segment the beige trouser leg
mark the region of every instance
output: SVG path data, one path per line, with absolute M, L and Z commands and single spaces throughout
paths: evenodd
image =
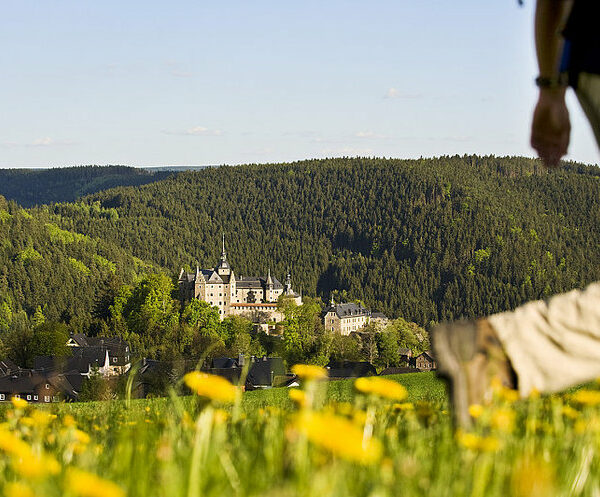
M 546 393 L 559 391 L 577 384 L 600 378 L 600 281 L 589 285 L 584 291 L 576 290 L 555 296 L 546 301 L 537 301 L 528 303 L 515 310 L 494 315 L 488 318 L 504 348 L 518 377 L 519 390 L 522 396 L 528 396 L 533 389 Z

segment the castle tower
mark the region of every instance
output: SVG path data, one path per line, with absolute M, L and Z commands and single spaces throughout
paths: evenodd
M 219 276 L 231 276 L 231 269 L 228 263 L 226 258 L 225 241 L 225 236 L 223 232 L 222 239 L 222 252 L 220 260 L 215 270 Z
M 274 287 L 274 283 L 272 277 L 271 278 L 270 267 L 268 270 L 268 274 L 266 282 L 265 301 L 268 302 L 272 302 L 274 299 L 273 291 Z

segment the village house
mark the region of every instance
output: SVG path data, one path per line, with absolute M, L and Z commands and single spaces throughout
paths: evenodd
M 437 367 L 436 362 L 431 352 L 427 351 L 419 355 L 414 358 L 414 366 L 418 369 L 422 371 L 428 371 L 435 370 Z
M 72 386 L 64 375 L 52 372 L 45 373 L 29 369 L 18 369 L 0 377 L 0 402 L 9 401 L 13 398 L 20 398 L 33 403 L 46 403 L 75 400 L 77 395 Z
M 325 310 L 324 319 L 325 329 L 329 331 L 336 332 L 346 336 L 363 328 L 369 323 L 371 315 L 370 311 L 359 304 L 353 303 L 343 303 L 337 304 L 332 300 L 330 306 Z
M 182 268 L 179 275 L 178 281 L 181 300 L 185 302 L 196 298 L 218 308 L 221 321 L 228 316 L 238 315 L 246 317 L 259 324 L 265 325 L 269 322 L 275 323 L 283 320 L 284 316 L 277 308 L 277 302 L 280 296 L 285 295 L 293 299 L 297 305 L 302 305 L 302 297 L 292 289 L 291 276 L 289 272 L 283 285 L 268 269 L 267 276 L 236 276 L 227 260 L 225 248 L 225 241 L 223 236 L 222 254 L 220 260 L 214 269 L 201 269 L 197 267 L 195 272 L 189 273 Z M 261 326 L 266 331 L 270 331 L 273 327 Z

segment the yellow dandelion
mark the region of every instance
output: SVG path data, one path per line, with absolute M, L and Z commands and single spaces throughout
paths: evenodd
M 77 429 L 75 430 L 74 431 L 74 436 L 77 442 L 84 445 L 89 443 L 91 439 L 89 435 L 85 432 L 81 430 Z
M 562 407 L 562 411 L 563 415 L 568 418 L 573 420 L 578 418 L 580 414 L 577 410 L 570 406 L 566 405 Z
M 20 482 L 10 482 L 5 485 L 4 489 L 4 493 L 5 497 L 36 497 L 33 491 L 27 484 Z
M 34 421 L 36 425 L 40 426 L 44 426 L 49 424 L 52 420 L 56 418 L 56 415 L 47 413 L 46 411 L 35 410 L 31 413 L 31 417 Z
M 512 488 L 511 494 L 517 497 L 545 497 L 557 494 L 556 483 L 556 474 L 554 468 L 540 457 L 529 457 L 523 460 L 517 461 L 512 476 L 511 484 Z
M 359 392 L 363 393 L 376 395 L 385 398 L 393 400 L 401 401 L 407 398 L 408 392 L 404 386 L 395 381 L 376 377 L 361 377 L 355 381 L 354 386 Z
M 214 414 L 213 412 L 213 417 L 215 425 L 223 425 L 227 421 L 229 417 L 229 413 L 226 411 L 222 409 L 215 409 Z
M 79 497 L 125 497 L 125 493 L 123 489 L 113 482 L 100 477 L 92 473 L 75 468 L 69 468 L 66 478 L 66 486 L 72 493 Z
M 12 433 L 4 429 L 0 429 L 0 450 L 16 457 L 25 458 L 30 457 L 31 453 L 32 453 L 31 448 L 27 443 Z
M 327 378 L 328 375 L 327 370 L 319 366 L 313 365 L 296 364 L 291 369 L 292 373 L 305 380 L 317 380 Z
M 363 430 L 345 418 L 330 414 L 305 412 L 297 418 L 295 426 L 313 444 L 329 451 L 336 456 L 346 460 L 367 464 L 376 462 L 380 459 L 382 452 L 382 446 L 379 440 L 371 438 L 364 439 Z
M 414 409 L 414 404 L 410 402 L 406 402 L 404 403 L 396 403 L 392 406 L 394 410 L 399 411 L 413 411 Z
M 28 404 L 26 400 L 19 397 L 13 397 L 12 396 L 11 401 L 14 407 L 18 409 L 22 409 L 26 407 Z
M 29 479 L 35 479 L 44 477 L 50 475 L 54 475 L 60 473 L 60 465 L 53 457 L 46 455 L 40 456 L 31 453 L 25 457 L 13 457 L 11 464 L 14 470 L 22 476 Z
M 63 425 L 67 427 L 69 427 L 76 426 L 76 422 L 73 416 L 69 414 L 67 414 L 63 419 Z
M 515 426 L 515 420 L 516 416 L 515 412 L 511 409 L 505 408 L 501 408 L 496 410 L 492 413 L 491 420 L 491 426 L 498 430 L 506 433 L 510 433 L 514 430 Z
M 353 422 L 359 426 L 363 427 L 365 424 L 367 420 L 367 414 L 365 411 L 361 410 L 356 410 L 354 413 L 352 418 Z
M 469 450 L 481 452 L 496 452 L 500 447 L 500 442 L 497 438 L 489 436 L 487 437 L 483 437 L 473 433 L 459 431 L 456 436 L 459 444 Z
M 472 418 L 477 419 L 483 414 L 484 410 L 483 406 L 479 404 L 471 404 L 468 409 L 469 413 Z
M 25 416 L 21 418 L 20 418 L 19 422 L 23 425 L 25 426 L 29 426 L 30 427 L 35 425 L 35 422 L 33 418 L 29 416 Z
M 290 398 L 298 407 L 302 408 L 306 408 L 308 405 L 307 397 L 305 392 L 299 389 L 290 389 L 288 393 Z
M 587 406 L 595 406 L 600 404 L 600 391 L 592 390 L 588 390 L 582 389 L 572 394 L 571 397 L 572 401 Z
M 233 402 L 237 394 L 237 388 L 226 379 L 219 376 L 194 371 L 184 375 L 184 381 L 189 388 L 199 395 L 220 402 Z

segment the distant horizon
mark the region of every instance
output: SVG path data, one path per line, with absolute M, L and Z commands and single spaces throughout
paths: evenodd
M 83 167 L 125 167 L 141 169 L 201 169 L 215 167 L 233 167 L 253 164 L 258 165 L 294 163 L 315 160 L 339 159 L 344 158 L 354 159 L 361 158 L 394 160 L 401 160 L 438 159 L 445 156 L 467 156 L 490 157 L 503 158 L 518 157 L 535 160 L 539 160 L 536 156 L 530 155 L 506 154 L 502 155 L 496 154 L 490 154 L 468 153 L 460 154 L 447 154 L 427 156 L 411 157 L 377 156 L 378 155 L 366 156 L 357 155 L 352 156 L 310 157 L 300 159 L 284 161 L 244 162 L 233 164 L 229 163 L 211 164 L 154 164 L 150 165 L 138 164 L 111 163 L 103 164 L 82 164 L 60 165 L 38 166 L 0 166 L 0 169 L 9 170 L 42 170 Z M 600 164 L 596 162 L 586 162 L 565 157 L 562 162 L 569 163 L 575 163 L 589 166 L 600 167 Z

